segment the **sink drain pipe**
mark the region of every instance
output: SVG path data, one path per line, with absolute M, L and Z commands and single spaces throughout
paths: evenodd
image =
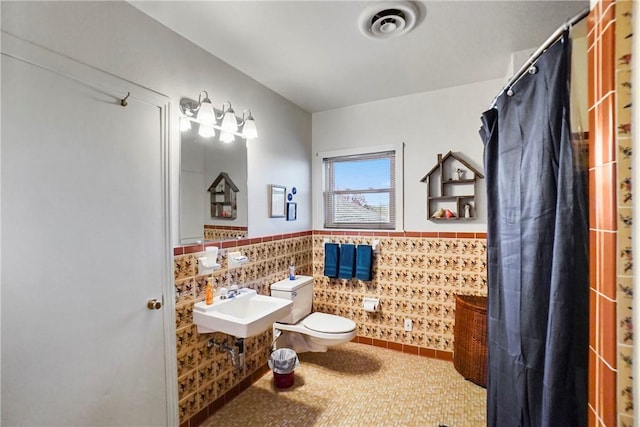
M 228 343 L 226 339 L 224 341 L 220 342 L 213 338 L 207 342 L 207 347 L 227 352 L 230 355 L 233 366 L 238 370 L 243 370 L 245 365 L 244 342 L 244 338 L 236 338 L 233 346 Z

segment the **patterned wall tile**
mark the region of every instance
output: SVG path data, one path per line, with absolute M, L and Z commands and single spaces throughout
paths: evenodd
M 191 394 L 195 392 L 197 388 L 197 377 L 198 375 L 196 371 L 191 371 L 178 378 L 178 399 L 181 400 L 186 396 Z
M 633 360 L 633 347 L 629 346 L 619 347 L 618 368 L 618 407 L 619 413 L 628 416 L 634 416 L 633 405 L 633 380 L 632 376 Z
M 191 371 L 195 370 L 199 363 L 199 355 L 195 347 L 187 347 L 177 355 L 178 374 L 178 378 L 182 377 L 182 376 Z
M 233 228 L 223 226 L 219 227 L 209 225 L 204 227 L 204 239 L 211 241 L 224 240 L 239 239 L 247 237 L 248 232 L 245 226 L 244 228 L 238 227 L 231 227 Z
M 455 313 L 455 295 L 461 293 L 465 294 L 486 295 L 486 239 L 389 237 L 380 239 L 374 262 L 374 280 L 368 284 L 356 281 L 317 277 L 315 283 L 315 308 L 331 313 L 342 312 L 341 307 L 348 303 L 355 315 L 353 319 L 359 322 L 358 336 L 379 339 L 447 351 L 453 351 L 453 325 Z M 322 276 L 324 260 L 324 238 L 313 239 L 314 272 Z M 361 307 L 362 297 L 380 297 L 380 316 L 368 316 Z M 331 236 L 329 240 L 340 243 L 358 240 L 348 236 Z M 404 331 L 404 318 L 413 319 L 413 328 L 411 332 Z M 369 245 L 370 240 L 359 235 L 359 241 Z
M 245 370 L 239 371 L 234 368 L 228 355 L 208 345 L 208 341 L 213 338 L 220 342 L 230 338 L 223 334 L 199 334 L 192 322 L 193 304 L 204 299 L 204 290 L 209 281 L 216 290 L 236 283 L 254 289 L 259 293 L 268 295 L 270 291 L 270 284 L 287 277 L 289 264 L 293 259 L 298 274 L 311 274 L 312 262 L 312 236 L 303 236 L 284 240 L 270 241 L 234 248 L 250 258 L 247 263 L 238 268 L 228 269 L 227 257 L 228 249 L 221 249 L 218 258 L 221 268 L 208 275 L 197 275 L 197 258 L 204 255 L 204 251 L 174 256 L 174 266 L 176 309 L 176 326 L 180 422 L 186 421 L 267 363 L 272 337 L 272 330 L 245 340 Z M 340 303 L 343 308 L 355 302 L 355 295 L 339 295 Z M 353 312 L 346 311 L 347 316 Z
M 186 420 L 190 418 L 194 415 L 199 411 L 201 407 L 199 398 L 197 393 L 193 393 L 180 400 L 178 404 L 179 408 L 179 414 L 180 420 Z
M 185 279 L 191 277 L 195 276 L 197 269 L 197 262 L 196 258 L 192 255 L 186 255 L 182 256 L 174 257 L 174 272 L 175 280 Z
M 633 219 L 632 200 L 632 118 L 631 47 L 633 35 L 632 18 L 633 1 L 616 1 L 615 6 L 615 35 L 616 83 L 615 93 L 617 100 L 616 104 L 617 150 L 616 154 L 617 168 L 618 217 L 617 222 L 617 343 L 617 404 L 618 424 L 622 426 L 633 426 L 634 421 L 632 369 L 633 359 L 632 353 L 633 337 L 632 310 L 633 281 L 632 226 Z
M 227 250 L 221 248 L 218 261 L 223 266 L 209 275 L 197 276 L 197 259 L 202 253 L 175 256 L 176 318 L 176 333 L 178 345 L 178 376 L 181 389 L 180 405 L 181 422 L 186 420 L 240 383 L 245 377 L 266 364 L 272 339 L 272 331 L 245 340 L 245 371 L 239 372 L 233 367 L 227 354 L 211 348 L 206 343 L 212 336 L 221 341 L 228 337 L 223 334 L 198 334 L 192 322 L 193 303 L 204 299 L 203 291 L 208 280 L 216 289 L 235 283 L 254 289 L 261 294 L 270 294 L 270 284 L 287 277 L 289 263 L 294 260 L 298 274 L 312 274 L 314 278 L 314 310 L 339 315 L 356 321 L 358 336 L 407 345 L 451 352 L 453 348 L 453 327 L 455 312 L 455 294 L 460 293 L 486 295 L 486 243 L 484 239 L 397 237 L 380 238 L 373 268 L 374 279 L 369 282 L 331 279 L 323 276 L 324 246 L 325 236 L 305 236 L 263 242 L 236 248 L 250 259 L 247 263 L 236 269 L 227 269 Z M 375 313 L 364 312 L 361 299 L 372 296 L 380 298 L 380 311 Z M 370 236 L 331 236 L 332 241 L 371 244 Z M 404 319 L 412 319 L 413 331 L 404 331 Z

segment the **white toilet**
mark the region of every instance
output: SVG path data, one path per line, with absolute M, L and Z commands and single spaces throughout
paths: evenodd
M 293 349 L 297 352 L 311 351 L 316 352 L 325 352 L 328 347 L 351 341 L 356 335 L 356 324 L 352 320 L 339 316 L 317 312 L 312 313 L 313 285 L 313 277 L 298 275 L 294 280 L 284 279 L 271 285 L 271 296 L 294 301 L 291 314 L 273 324 L 274 339 L 281 335 L 276 341 L 276 348 L 288 347 Z

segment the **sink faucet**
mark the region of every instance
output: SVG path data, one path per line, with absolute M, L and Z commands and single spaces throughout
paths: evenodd
M 240 294 L 240 291 L 238 285 L 236 284 L 237 285 L 232 285 L 229 287 L 228 298 L 232 298 Z

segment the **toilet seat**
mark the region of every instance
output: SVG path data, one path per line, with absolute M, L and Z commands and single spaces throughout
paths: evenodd
M 289 345 L 297 352 L 312 351 L 325 351 L 329 347 L 351 341 L 355 338 L 357 332 L 356 323 L 349 319 L 340 316 L 317 312 L 310 314 L 295 324 L 280 323 L 278 322 L 273 323 L 274 337 L 278 337 L 281 333 L 291 333 L 295 334 L 302 339 L 302 343 L 290 336 L 288 340 Z
M 351 320 L 343 317 L 325 313 L 317 312 L 313 312 L 302 320 L 302 325 L 310 330 L 328 334 L 336 334 L 350 332 L 356 328 L 356 324 Z

